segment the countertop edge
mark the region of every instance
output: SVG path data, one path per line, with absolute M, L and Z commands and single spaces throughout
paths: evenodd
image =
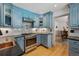
M 79 41 L 79 37 L 69 36 L 68 39 L 71 40 Z

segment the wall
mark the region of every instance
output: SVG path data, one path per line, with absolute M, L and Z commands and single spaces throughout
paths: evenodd
M 53 12 L 53 16 L 54 18 L 61 15 L 68 14 L 69 12 L 68 8 L 64 8 L 64 9 Z
M 79 37 L 79 29 L 75 30 L 75 32 L 74 33 L 71 33 L 69 32 L 69 36 L 75 36 L 75 37 Z M 69 31 L 70 31 L 70 30 Z
M 68 30 L 67 26 L 68 28 L 67 22 L 68 24 L 68 16 L 63 16 L 65 17 L 60 17 L 55 19 L 55 30 L 59 30 L 62 31 L 63 29 L 64 26 L 66 30 Z M 57 25 L 58 28 L 56 28 Z

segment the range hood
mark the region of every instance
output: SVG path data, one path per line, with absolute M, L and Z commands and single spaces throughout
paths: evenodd
M 34 22 L 34 20 L 32 20 L 32 19 L 28 17 L 29 18 L 25 17 L 22 17 L 22 22 Z

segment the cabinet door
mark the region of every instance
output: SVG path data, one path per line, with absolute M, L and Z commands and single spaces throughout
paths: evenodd
M 48 45 L 48 41 L 47 37 L 49 36 L 45 35 L 41 35 L 41 44 L 47 47 L 48 47 L 47 43 Z
M 36 38 L 37 36 L 37 45 L 40 45 L 41 43 L 41 35 L 37 35 Z
M 22 28 L 22 17 L 20 9 L 14 6 L 13 9 L 13 15 L 12 13 L 13 18 L 12 23 L 13 23 L 13 27 L 16 28 Z
M 12 26 L 12 4 L 9 4 L 7 3 L 2 5 L 4 5 L 4 26 Z
M 53 40 L 52 42 L 53 39 L 51 34 L 49 34 L 48 37 L 48 47 L 51 48 L 53 44 Z
M 74 4 L 71 4 L 70 7 L 70 19 L 69 23 L 70 21 L 70 26 L 73 27 L 78 27 L 78 14 L 79 10 L 78 9 L 78 5 Z
M 49 19 L 49 14 L 45 14 L 43 20 L 43 27 L 48 28 L 50 24 Z
M 74 56 L 79 56 L 79 46 L 78 48 L 79 44 L 79 41 L 77 41 L 74 39 L 70 40 L 69 41 L 69 55 Z
M 23 52 L 24 50 L 24 37 L 18 37 L 17 36 L 16 41 L 18 45 L 21 49 Z
M 78 20 L 77 18 L 78 29 L 79 27 L 79 4 L 78 7 L 77 14 Z
M 39 18 L 37 17 L 33 20 L 35 21 L 34 24 L 34 28 L 38 28 L 39 26 Z
M 1 24 L 1 2 L 0 4 L 0 26 Z
M 52 19 L 53 13 L 49 11 L 50 12 L 45 13 L 44 16 L 43 22 L 45 23 L 43 23 L 44 27 L 48 28 L 52 28 L 53 26 L 53 17 Z

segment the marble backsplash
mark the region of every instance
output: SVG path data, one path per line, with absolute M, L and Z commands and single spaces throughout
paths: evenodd
M 2 36 L 13 35 L 17 35 L 22 33 L 22 30 L 21 29 L 17 29 L 13 28 L 15 29 L 11 28 L 0 28 L 0 29 L 2 33 L 1 37 Z
M 79 30 L 74 30 L 74 33 L 70 33 L 69 31 L 69 36 L 74 36 L 79 37 Z

